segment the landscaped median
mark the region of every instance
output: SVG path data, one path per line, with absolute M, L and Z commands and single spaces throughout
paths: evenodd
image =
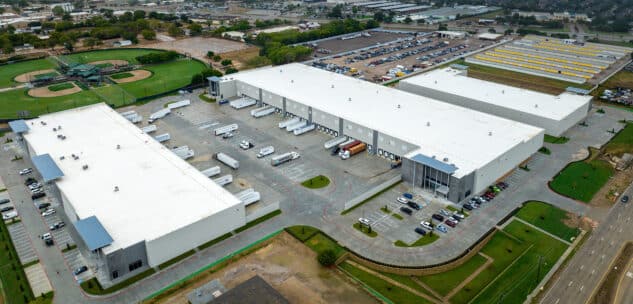
M 394 243 L 395 246 L 402 247 L 418 247 L 427 245 L 434 242 L 440 238 L 438 234 L 439 233 L 433 232 L 434 233 L 428 232 L 430 233 L 424 236 L 423 236 L 413 243 L 412 244 L 408 244 L 404 241 L 398 240 Z
M 301 185 L 307 188 L 312 189 L 318 189 L 326 187 L 330 184 L 330 179 L 327 177 L 323 175 L 319 175 L 302 182 Z
M 568 197 L 584 202 L 590 202 L 593 197 L 605 184 L 614 173 L 613 167 L 607 162 L 598 158 L 600 152 L 594 149 L 590 149 L 590 157 L 586 160 L 570 163 L 564 169 L 559 172 L 549 184 L 552 189 L 557 192 Z
M 104 290 L 98 280 L 94 277 L 88 280 L 81 283 L 80 286 L 86 293 L 96 295 L 104 295 L 112 293 L 125 288 L 152 275 L 157 271 L 152 268 L 145 271 L 112 286 Z

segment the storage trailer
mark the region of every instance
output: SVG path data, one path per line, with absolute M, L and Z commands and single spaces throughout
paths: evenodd
M 226 133 L 234 131 L 238 129 L 238 125 L 236 124 L 229 124 L 231 125 L 227 125 L 214 129 L 214 134 L 217 136 L 222 135 Z
M 215 158 L 219 161 L 223 163 L 233 169 L 235 169 L 235 170 L 239 168 L 239 161 L 238 161 L 226 154 L 221 152 L 215 154 Z
M 258 102 L 254 99 L 245 97 L 246 98 L 242 98 L 229 102 L 230 106 L 234 108 L 235 109 L 241 109 L 255 105 Z
M 294 124 L 287 126 L 286 129 L 289 132 L 291 132 L 295 130 L 303 127 L 307 125 L 308 124 L 307 121 L 301 121 Z
M 168 115 L 171 111 L 169 108 L 165 108 L 151 114 L 149 118 L 148 122 L 151 123 L 155 121 Z
M 288 152 L 271 158 L 271 165 L 273 166 L 277 166 L 286 162 L 296 159 L 300 157 L 300 154 L 296 152 L 292 151 L 293 152 Z
M 254 114 L 252 114 L 253 117 L 258 118 L 273 114 L 277 110 L 273 107 L 271 106 L 264 109 L 262 109 L 258 111 Z
M 267 146 L 261 149 L 260 150 L 257 155 L 257 158 L 262 158 L 269 155 L 274 153 L 275 151 L 274 147 L 272 146 Z
M 184 100 L 180 101 L 168 104 L 167 107 L 169 109 L 175 109 L 187 106 L 191 104 L 191 101 L 189 100 Z
M 214 176 L 219 175 L 221 172 L 221 170 L 219 166 L 215 166 L 201 171 L 202 174 L 210 178 Z
M 212 180 L 215 182 L 215 183 L 221 186 L 224 186 L 229 184 L 232 183 L 233 179 L 233 176 L 230 174 L 217 178 Z
M 141 129 L 144 133 L 148 134 L 157 131 L 157 126 L 152 124 L 153 125 L 150 125 L 146 126 Z
M 329 150 L 330 149 L 338 145 L 347 141 L 347 137 L 343 136 L 344 137 L 338 137 L 330 140 L 324 143 L 324 148 Z
M 303 127 L 293 130 L 293 134 L 296 136 L 312 131 L 316 129 L 316 127 L 314 124 L 310 124 Z
M 285 128 L 290 125 L 298 123 L 301 119 L 299 117 L 295 117 L 288 120 L 281 122 L 278 124 L 279 128 Z
M 156 141 L 157 140 L 160 143 L 170 140 L 170 138 L 171 138 L 169 133 L 163 133 L 165 134 L 161 134 L 154 137 Z

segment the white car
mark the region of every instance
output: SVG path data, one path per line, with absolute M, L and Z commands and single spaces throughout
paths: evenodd
M 434 230 L 434 229 L 429 222 L 423 221 L 419 224 L 424 228 L 430 230 Z
M 52 239 L 52 237 L 51 233 L 46 233 L 41 236 L 42 240 L 45 240 Z
M 20 171 L 19 172 L 20 175 L 25 175 L 31 173 L 33 171 L 32 168 L 26 168 Z
M 32 194 L 36 194 L 40 193 L 44 191 L 42 188 L 35 188 L 37 189 L 32 189 L 31 192 Z
M 404 197 L 400 196 L 402 197 L 398 197 L 397 200 L 396 198 L 397 202 L 404 204 L 407 204 L 408 200 Z
M 370 220 L 366 218 L 359 218 L 359 222 L 362 224 L 369 226 L 370 224 Z
M 39 183 L 33 183 L 35 184 L 31 184 L 27 187 L 31 190 L 37 189 L 42 187 L 43 186 Z
M 15 211 L 6 212 L 2 214 L 2 219 L 5 220 L 9 220 L 14 218 L 18 216 L 18 215 L 17 211 L 13 210 Z
M 56 213 L 56 210 L 52 208 L 46 210 L 40 214 L 44 217 L 51 215 Z
M 464 219 L 465 217 L 464 215 L 456 211 L 452 213 L 454 214 L 453 215 L 461 219 Z
M 439 212 L 440 214 L 444 216 L 449 217 L 451 216 L 451 213 L 448 211 L 444 209 L 440 209 Z

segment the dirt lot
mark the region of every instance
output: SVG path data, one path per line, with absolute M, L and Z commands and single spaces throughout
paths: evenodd
M 117 79 L 112 79 L 111 77 L 112 81 L 113 81 L 120 84 L 121 83 L 126 83 L 133 82 L 151 77 L 152 75 L 153 74 L 149 71 L 145 70 L 132 70 L 124 73 L 129 73 L 134 75 L 135 76 L 125 78 Z
M 18 82 L 28 82 L 36 76 L 38 75 L 52 73 L 57 71 L 53 69 L 44 69 L 46 70 L 41 70 L 29 72 L 27 73 L 21 74 L 15 77 L 14 80 Z
M 234 51 L 227 52 L 222 54 L 221 57 L 224 59 L 229 59 L 233 61 L 233 66 L 239 70 L 250 67 L 248 65 L 248 61 L 253 58 L 259 56 L 259 47 L 252 46 L 247 48 Z M 214 67 L 217 69 L 222 69 L 221 63 L 217 62 L 213 62 Z
M 335 54 L 354 50 L 374 45 L 380 43 L 384 43 L 411 36 L 410 34 L 406 34 L 383 32 L 378 32 L 370 31 L 371 37 L 361 37 L 347 40 L 333 39 L 323 41 L 318 43 L 316 49 L 323 48 L 331 51 L 331 54 Z M 323 54 L 315 52 L 316 58 L 327 56 L 330 54 Z
M 159 303 L 187 303 L 186 295 L 194 289 L 214 279 L 218 279 L 228 289 L 232 288 L 257 274 L 270 284 L 292 303 L 378 303 L 375 299 L 371 297 L 360 287 L 351 283 L 338 271 L 321 267 L 316 260 L 316 254 L 310 249 L 288 234 L 283 232 L 269 244 L 215 273 L 204 272 L 193 286 L 180 291 L 160 301 Z
M 174 41 L 159 42 L 146 45 L 144 47 L 160 49 L 173 50 L 185 54 L 189 54 L 193 57 L 208 62 L 206 55 L 208 51 L 212 51 L 217 54 L 221 54 L 242 49 L 248 48 L 248 45 L 244 43 L 224 39 L 195 37 L 196 38 L 187 38 Z

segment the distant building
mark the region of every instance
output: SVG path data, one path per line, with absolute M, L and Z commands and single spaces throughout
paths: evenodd
M 233 40 L 244 41 L 245 34 L 243 32 L 235 31 L 228 31 L 223 33 L 222 32 L 222 37 L 231 39 Z
M 482 33 L 477 36 L 478 39 L 483 40 L 496 41 L 500 40 L 503 36 L 502 34 L 492 33 Z
M 74 9 L 74 5 L 71 3 L 65 2 L 67 3 L 59 3 L 51 4 L 50 7 L 51 10 L 56 7 L 59 6 L 63 9 L 64 12 L 68 12 L 69 13 L 73 11 Z
M 208 303 L 215 304 L 232 304 L 236 303 L 245 304 L 257 304 L 261 303 L 272 304 L 289 304 L 288 300 L 284 298 L 281 294 L 259 276 L 257 275 L 238 285 L 232 289 Z

